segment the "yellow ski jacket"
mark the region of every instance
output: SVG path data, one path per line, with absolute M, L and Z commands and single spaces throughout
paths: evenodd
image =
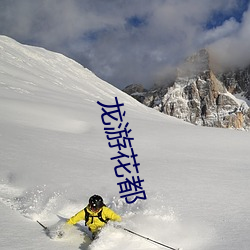
M 104 221 L 108 221 L 108 220 L 117 221 L 121 221 L 121 217 L 109 208 L 105 206 L 104 206 L 97 212 L 95 212 L 91 211 L 87 206 L 86 208 L 89 215 L 88 221 L 85 221 L 86 224 L 92 233 L 94 233 L 96 232 L 106 224 Z M 74 225 L 75 224 L 81 220 L 85 220 L 85 210 L 83 209 L 73 216 L 67 221 L 67 225 L 68 224 Z M 98 213 L 99 215 L 100 211 L 102 211 L 101 214 L 102 219 L 105 220 L 103 221 L 101 221 L 98 217 Z

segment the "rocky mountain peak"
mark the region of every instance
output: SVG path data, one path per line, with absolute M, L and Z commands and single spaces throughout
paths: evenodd
M 209 54 L 207 50 L 206 49 L 202 49 L 193 55 L 189 57 L 178 67 L 177 72 L 177 77 L 193 77 L 197 75 L 201 75 L 206 73 L 206 72 L 210 70 L 210 65 Z
M 232 94 L 236 93 L 249 93 L 244 88 L 249 86 L 249 81 L 250 77 L 249 71 L 244 70 L 239 72 L 229 72 L 221 74 L 215 74 L 212 68 L 210 57 L 208 50 L 203 49 L 189 57 L 178 67 L 176 79 L 171 86 L 167 86 L 155 87 L 147 91 L 141 87 L 134 92 L 128 93 L 139 101 L 150 107 L 154 108 L 168 115 L 174 116 L 197 125 L 216 127 L 243 129 L 248 129 L 250 126 L 250 111 L 249 107 L 245 101 L 237 98 Z

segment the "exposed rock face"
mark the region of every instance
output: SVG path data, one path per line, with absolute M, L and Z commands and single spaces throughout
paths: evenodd
M 132 84 L 128 86 L 124 89 L 122 90 L 126 93 L 132 96 L 137 100 L 138 100 L 138 101 L 143 103 L 144 99 L 144 95 L 145 95 L 147 91 L 148 90 L 144 89 L 143 85 L 139 84 Z
M 248 88 L 248 91 L 244 91 L 245 97 L 249 96 L 249 73 L 250 69 L 243 71 L 225 73 L 220 75 L 220 81 L 210 68 L 209 54 L 207 50 L 201 50 L 196 54 L 188 58 L 177 71 L 177 77 L 171 87 L 162 87 L 154 88 L 148 91 L 141 88 L 130 94 L 135 97 L 135 92 L 137 97 L 136 99 L 148 106 L 156 109 L 166 114 L 179 118 L 197 125 L 216 127 L 243 129 L 248 129 L 250 126 L 250 110 L 246 102 L 237 98 L 232 94 L 242 92 L 243 94 L 243 89 Z
M 250 99 L 250 66 L 249 66 L 244 69 L 240 69 L 232 70 L 222 73 L 223 74 L 218 74 L 218 79 L 224 83 L 230 93 L 236 94 L 237 93 L 242 93 L 249 101 Z

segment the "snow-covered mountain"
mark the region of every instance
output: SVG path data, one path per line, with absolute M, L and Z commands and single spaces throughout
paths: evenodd
M 181 119 L 194 124 L 212 127 L 217 127 L 243 129 L 249 130 L 250 124 L 250 109 L 247 103 L 250 103 L 248 99 L 250 86 L 249 69 L 222 72 L 218 72 L 213 67 L 208 50 L 204 49 L 191 56 L 178 68 L 176 78 L 171 86 L 157 86 L 148 91 L 132 85 L 124 89 L 124 92 L 128 93 L 147 106 L 155 108 L 161 112 Z
M 195 126 L 142 105 L 131 97 L 98 78 L 91 72 L 65 56 L 39 48 L 22 45 L 8 37 L 0 36 L 0 203 L 1 221 L 0 248 L 6 250 L 21 249 L 53 249 L 112 250 L 163 249 L 163 247 L 109 225 L 101 233 L 99 238 L 92 244 L 85 235 L 86 229 L 83 222 L 67 231 L 62 239 L 49 239 L 35 220 L 38 220 L 53 229 L 59 220 L 58 215 L 67 219 L 87 204 L 89 196 L 95 193 L 102 195 L 106 204 L 122 216 L 122 226 L 174 248 L 180 247 L 186 250 L 233 250 L 237 249 L 248 250 L 250 245 L 249 232 L 250 204 L 249 197 L 250 193 L 249 148 L 250 134 L 242 131 L 217 129 Z M 124 121 L 129 122 L 130 136 L 134 138 L 132 142 L 139 166 L 139 177 L 144 180 L 142 184 L 147 196 L 147 200 L 140 200 L 132 204 L 127 204 L 121 196 L 118 184 L 122 178 L 115 175 L 114 168 L 116 164 L 110 159 L 117 154 L 117 148 L 109 148 L 101 117 L 103 112 L 97 101 L 110 105 L 115 104 L 115 97 L 125 105 L 121 108 L 127 112 Z

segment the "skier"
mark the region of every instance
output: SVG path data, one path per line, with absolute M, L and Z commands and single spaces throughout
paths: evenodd
M 73 216 L 67 221 L 67 224 L 73 225 L 80 221 L 81 220 L 85 220 L 85 224 L 89 229 L 92 233 L 92 238 L 94 239 L 97 235 L 101 229 L 109 220 L 121 222 L 121 217 L 109 208 L 105 206 L 105 205 L 101 196 L 97 195 L 92 195 L 89 200 L 89 204 L 83 209 Z

